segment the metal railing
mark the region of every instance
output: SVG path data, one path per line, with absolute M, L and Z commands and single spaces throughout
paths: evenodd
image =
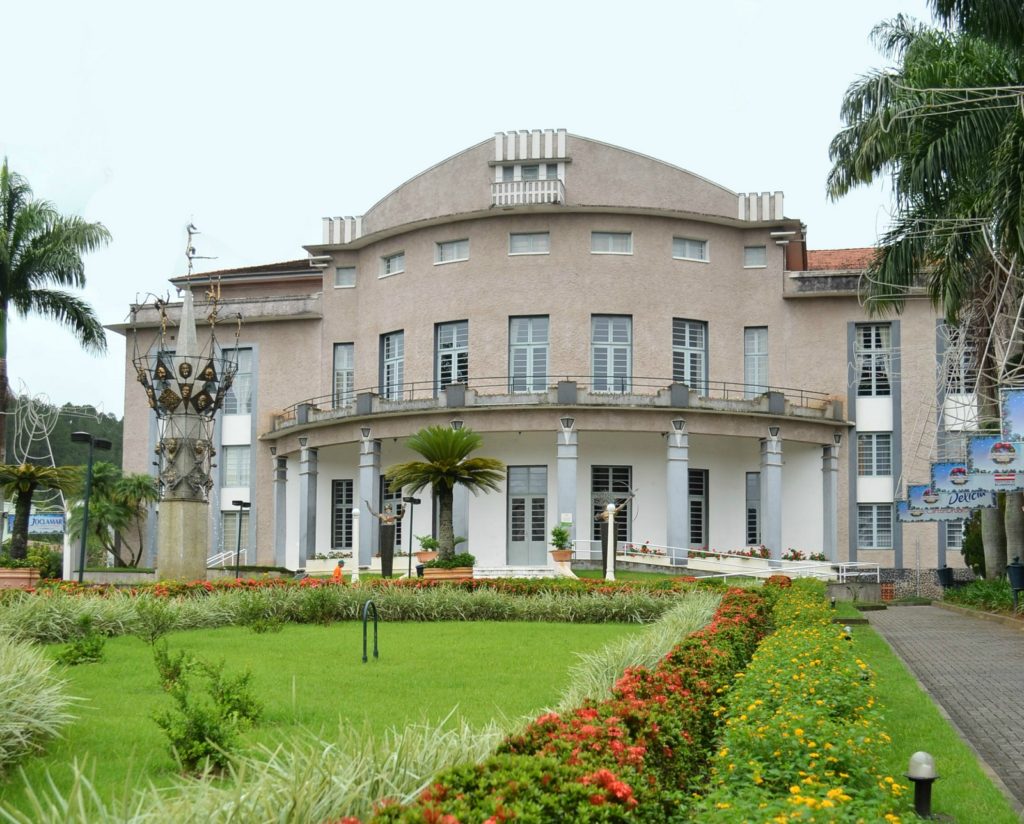
M 236 562 L 236 550 L 232 549 L 218 553 L 207 558 L 207 568 L 215 567 L 219 566 L 223 568 L 234 566 Z M 241 563 L 246 563 L 247 548 L 242 547 L 238 555 Z
M 563 204 L 565 200 L 565 185 L 560 179 L 540 179 L 536 180 L 504 181 L 492 183 L 492 205 L 499 207 L 542 204 Z
M 330 413 L 335 417 L 358 415 L 357 398 L 366 395 L 371 396 L 374 407 L 373 412 L 434 408 L 446 405 L 445 391 L 448 386 L 461 387 L 472 394 L 472 406 L 528 406 L 556 402 L 563 407 L 575 404 L 551 397 L 561 384 L 574 384 L 578 405 L 655 406 L 660 397 L 674 385 L 686 388 L 692 396 L 688 400 L 690 408 L 715 408 L 716 403 L 748 403 L 751 408 L 739 411 L 763 411 L 756 408 L 767 394 L 780 395 L 784 402 L 796 407 L 825 410 L 834 399 L 829 393 L 793 387 L 765 387 L 725 381 L 707 381 L 697 386 L 689 387 L 666 377 L 582 375 L 550 374 L 537 376 L 501 375 L 469 378 L 465 383 L 441 385 L 437 380 L 416 381 L 372 386 L 341 393 L 336 392 L 298 401 L 274 415 L 274 428 L 280 428 L 296 422 L 300 406 L 315 414 Z

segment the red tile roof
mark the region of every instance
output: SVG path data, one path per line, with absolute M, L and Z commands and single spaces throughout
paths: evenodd
M 833 271 L 866 269 L 870 263 L 876 251 L 874 247 L 864 248 L 832 249 L 826 250 L 807 250 L 807 269 Z

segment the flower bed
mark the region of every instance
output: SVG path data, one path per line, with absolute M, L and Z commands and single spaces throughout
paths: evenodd
M 726 816 L 729 820 L 788 821 L 894 821 L 907 805 L 903 795 L 907 788 L 882 771 L 883 753 L 889 742 L 875 705 L 875 682 L 869 667 L 856 655 L 856 645 L 831 623 L 820 581 L 800 580 L 778 599 L 774 612 L 776 632 L 762 643 L 742 676 L 736 680 L 719 712 L 725 716 L 725 728 L 714 760 L 710 791 L 701 804 L 709 819 Z
M 407 806 L 383 805 L 373 822 L 430 822 L 503 821 L 513 818 L 574 821 L 663 820 L 688 802 L 688 793 L 698 786 L 712 751 L 717 722 L 712 710 L 718 693 L 751 657 L 768 624 L 768 602 L 762 594 L 733 589 L 726 593 L 710 625 L 683 640 L 655 669 L 630 668 L 617 683 L 609 701 L 590 701 L 565 716 L 550 712 L 533 721 L 522 734 L 508 738 L 496 754 L 481 764 L 457 768 L 441 774 L 415 802 Z

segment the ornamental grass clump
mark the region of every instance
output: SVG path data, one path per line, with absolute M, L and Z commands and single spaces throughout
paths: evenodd
M 41 747 L 46 740 L 57 735 L 71 719 L 68 709 L 73 700 L 65 694 L 65 683 L 53 674 L 53 663 L 37 648 L 27 643 L 0 636 L 0 772 L 26 754 Z
M 700 820 L 783 820 L 832 822 L 893 820 L 905 807 L 906 787 L 882 771 L 884 751 L 891 741 L 882 728 L 875 697 L 875 681 L 869 666 L 857 657 L 856 644 L 831 622 L 822 583 L 805 579 L 780 592 L 774 610 L 775 631 L 760 646 L 747 667 L 728 690 L 724 703 L 715 713 L 725 719 Z

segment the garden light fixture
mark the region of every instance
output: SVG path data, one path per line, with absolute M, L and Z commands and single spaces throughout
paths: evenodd
M 674 418 L 671 422 L 674 431 L 680 434 L 686 434 L 686 423 L 685 419 L 681 418 Z
M 459 431 L 463 429 L 464 425 L 464 421 L 460 419 L 452 419 L 450 422 L 451 429 L 455 431 Z
M 93 470 L 93 457 L 94 449 L 109 450 L 113 447 L 110 440 L 96 437 L 85 431 L 72 432 L 70 438 L 72 442 L 89 444 L 83 501 L 83 517 L 78 581 L 81 585 L 83 581 L 87 546 L 89 503 Z
M 574 417 L 567 415 L 560 417 L 560 422 L 562 430 L 565 432 L 571 431 L 574 425 L 575 421 Z
M 845 625 L 843 628 L 844 636 L 845 640 L 849 641 L 852 640 L 852 629 L 850 625 Z
M 837 430 L 833 434 L 833 439 L 834 443 L 837 448 L 841 445 L 842 436 L 841 432 Z
M 363 440 L 369 440 L 371 433 L 371 427 L 367 425 L 360 428 L 361 435 Z
M 275 446 L 271 446 L 270 449 L 270 453 L 272 456 L 276 456 L 277 452 L 277 447 Z
M 923 818 L 931 818 L 931 794 L 932 784 L 939 778 L 936 769 L 934 756 L 926 752 L 917 751 L 910 758 L 906 777 L 915 783 L 914 804 L 917 815 Z
M 241 520 L 243 511 L 251 507 L 251 502 L 240 500 L 232 500 L 232 506 L 238 507 L 238 517 L 236 525 L 236 554 L 235 575 L 236 581 L 240 576 L 240 554 L 241 542 L 242 522 Z
M 308 441 L 308 437 L 299 437 L 298 439 L 300 447 L 301 448 L 306 448 Z
M 780 427 L 776 425 L 768 427 L 769 434 L 772 439 L 778 439 L 780 431 Z

